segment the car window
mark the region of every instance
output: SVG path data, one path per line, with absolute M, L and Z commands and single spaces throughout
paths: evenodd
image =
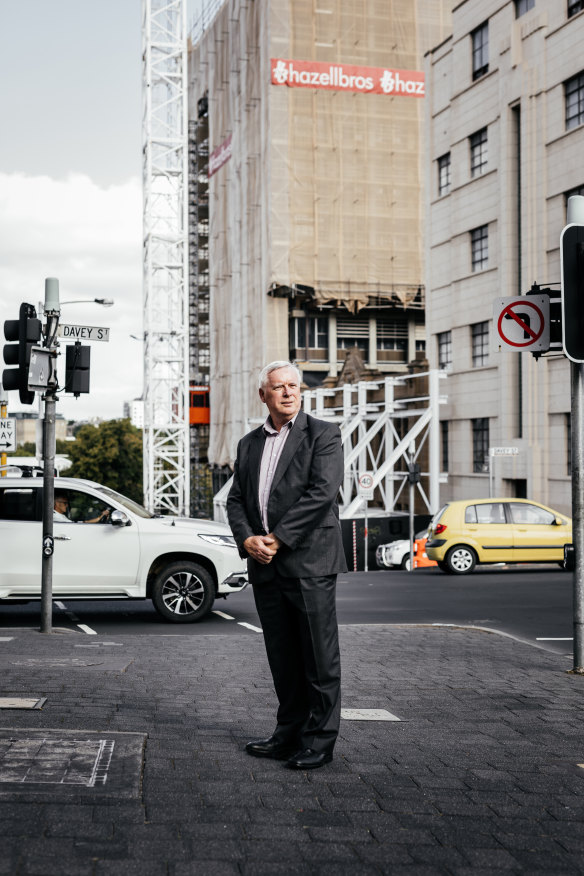
M 511 502 L 509 505 L 513 522 L 517 524 L 539 524 L 550 525 L 554 523 L 555 517 L 553 514 L 546 510 L 537 506 L 525 503 L 517 503 Z
M 490 524 L 506 524 L 505 513 L 503 503 L 484 503 L 476 505 L 467 506 L 465 510 L 465 523 Z
M 100 486 L 99 490 L 107 496 L 114 499 L 139 517 L 148 518 L 153 518 L 156 516 L 148 511 L 141 505 L 127 497 L 108 487 Z
M 92 523 L 108 522 L 112 509 L 110 505 L 90 494 L 76 490 L 57 488 L 55 492 L 55 505 L 54 518 L 55 522 Z
M 4 520 L 35 521 L 40 519 L 37 510 L 37 490 L 33 488 L 14 487 L 0 488 L 0 519 Z

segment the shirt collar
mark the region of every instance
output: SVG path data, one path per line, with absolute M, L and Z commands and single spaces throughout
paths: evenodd
M 278 431 L 274 428 L 272 424 L 271 418 L 269 414 L 263 426 L 264 433 L 270 435 L 279 435 Z M 294 424 L 298 415 L 298 411 L 295 416 L 282 427 L 290 430 Z

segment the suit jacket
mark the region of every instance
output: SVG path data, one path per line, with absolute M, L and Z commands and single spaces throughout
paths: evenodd
M 227 512 L 230 526 L 242 557 L 247 557 L 249 577 L 252 583 L 271 580 L 277 574 L 289 577 L 314 577 L 347 571 L 338 512 L 337 496 L 344 470 L 340 431 L 337 425 L 325 422 L 299 411 L 285 444 L 274 475 L 267 507 L 269 529 L 283 544 L 270 564 L 262 565 L 247 555 L 242 543 L 251 535 L 266 534 L 262 520 L 258 495 L 261 458 L 266 438 L 262 426 L 244 436 L 238 445 L 233 482 L 227 501 Z

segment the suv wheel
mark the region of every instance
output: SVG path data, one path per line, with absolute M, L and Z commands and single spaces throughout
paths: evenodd
M 401 569 L 408 571 L 411 569 L 410 556 L 409 551 L 404 557 L 402 560 L 400 565 Z
M 447 554 L 445 560 L 448 570 L 452 574 L 467 574 L 473 571 L 475 567 L 477 558 L 473 549 L 464 545 L 459 545 L 450 549 Z
M 152 600 L 159 613 L 167 620 L 177 623 L 186 623 L 199 621 L 209 613 L 215 597 L 215 588 L 210 575 L 204 568 L 192 562 L 184 560 L 172 563 L 164 567 L 157 575 L 153 583 Z

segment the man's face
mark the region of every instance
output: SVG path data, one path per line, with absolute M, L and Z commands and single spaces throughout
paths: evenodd
M 69 503 L 67 497 L 61 496 L 56 496 L 54 502 L 54 507 L 56 511 L 62 514 L 67 514 L 69 507 Z
M 301 401 L 300 387 L 296 372 L 287 366 L 271 372 L 268 376 L 263 388 L 259 390 L 260 398 L 267 406 L 274 426 L 279 427 L 293 418 L 300 409 Z

